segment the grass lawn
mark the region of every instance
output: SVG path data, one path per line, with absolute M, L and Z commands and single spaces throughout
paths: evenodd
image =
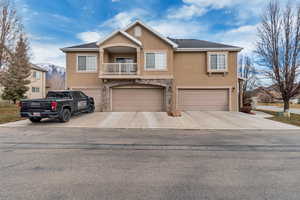
M 284 108 L 283 107 L 283 103 L 258 103 L 258 105 L 269 106 L 276 106 Z M 300 108 L 300 104 L 290 104 L 290 108 Z
M 6 123 L 8 122 L 12 122 L 20 120 L 24 119 L 20 117 L 19 111 L 19 107 L 17 105 L 5 103 L 0 103 L 0 124 Z
M 285 117 L 281 116 L 277 116 L 277 114 L 278 112 L 263 110 L 257 109 L 257 111 L 259 111 L 269 114 L 273 115 L 274 116 L 266 119 L 268 119 L 280 122 L 289 124 L 297 126 L 300 126 L 300 116 L 299 114 L 295 114 L 291 113 L 291 118 L 289 119 Z

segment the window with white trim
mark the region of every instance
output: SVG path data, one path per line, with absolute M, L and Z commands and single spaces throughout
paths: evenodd
M 227 71 L 227 53 L 209 53 L 209 70 L 212 71 Z
M 145 69 L 148 70 L 165 70 L 167 68 L 166 53 L 162 52 L 148 52 L 150 53 L 145 53 Z
M 37 80 L 41 79 L 40 78 L 40 74 L 41 76 L 40 72 L 36 71 L 34 71 L 33 74 L 33 78 Z
M 32 92 L 35 93 L 39 93 L 40 92 L 40 88 L 38 87 L 32 87 Z
M 97 70 L 97 56 L 95 55 L 78 55 L 77 58 L 77 71 L 80 72 L 96 72 Z

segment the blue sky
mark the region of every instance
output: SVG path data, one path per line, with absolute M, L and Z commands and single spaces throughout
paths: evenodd
M 57 0 L 14 0 L 18 12 L 22 19 L 31 44 L 32 57 L 33 63 L 53 63 L 61 66 L 65 66 L 65 59 L 64 55 L 59 48 L 82 43 L 95 41 L 108 34 L 115 29 L 120 28 L 137 19 L 139 19 L 148 24 L 164 35 L 177 38 L 194 38 L 230 44 L 240 46 L 244 48 L 244 53 L 249 53 L 255 48 L 256 32 L 257 26 L 260 20 L 260 16 L 266 4 L 267 0 L 160 0 Z M 286 0 L 280 0 L 280 2 L 286 2 Z

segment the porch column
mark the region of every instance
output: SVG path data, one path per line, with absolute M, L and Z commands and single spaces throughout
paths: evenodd
M 101 47 L 99 51 L 100 56 L 99 61 L 99 74 L 100 76 L 103 75 L 103 70 L 104 56 L 104 51 Z
M 137 75 L 139 76 L 141 73 L 141 66 L 142 68 L 141 63 L 141 52 L 140 47 L 138 47 L 136 48 L 137 54 Z

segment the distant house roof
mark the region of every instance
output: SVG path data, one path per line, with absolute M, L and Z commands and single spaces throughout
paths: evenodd
M 31 68 L 36 70 L 39 71 L 46 72 L 48 71 L 38 66 L 37 65 L 31 64 Z

